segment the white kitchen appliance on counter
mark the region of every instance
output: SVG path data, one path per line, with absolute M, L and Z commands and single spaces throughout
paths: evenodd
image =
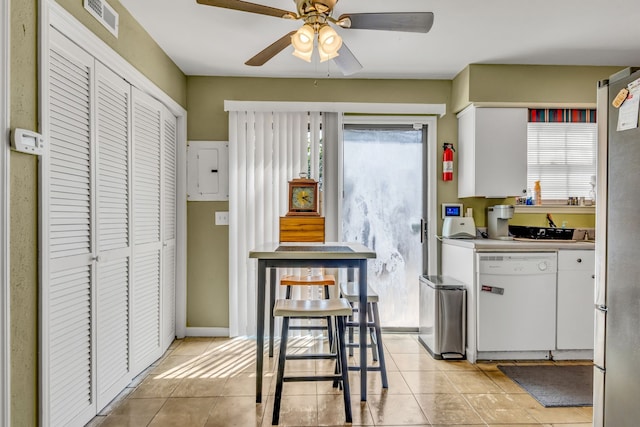
M 512 218 L 515 210 L 514 205 L 497 205 L 488 207 L 487 224 L 488 237 L 491 239 L 506 240 L 510 240 L 513 238 L 509 236 L 509 231 L 508 220 Z
M 442 237 L 446 238 L 463 239 L 471 239 L 476 237 L 476 229 L 473 217 L 444 217 L 443 224 Z

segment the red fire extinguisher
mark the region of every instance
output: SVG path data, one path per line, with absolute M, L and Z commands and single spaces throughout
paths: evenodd
M 453 167 L 454 151 L 453 144 L 449 143 L 444 143 L 443 148 L 444 149 L 443 156 L 443 181 L 452 181 L 453 177 Z

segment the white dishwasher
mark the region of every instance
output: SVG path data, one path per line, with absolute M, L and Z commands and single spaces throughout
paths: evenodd
M 521 253 L 478 253 L 477 326 L 477 347 L 479 352 L 510 352 L 549 351 L 555 349 L 556 313 L 556 288 L 557 256 L 555 252 Z

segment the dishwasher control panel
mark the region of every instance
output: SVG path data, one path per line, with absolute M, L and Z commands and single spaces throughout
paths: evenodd
M 557 271 L 557 257 L 556 253 L 529 253 L 479 253 L 477 267 L 480 274 L 520 275 L 543 274 L 555 274 Z

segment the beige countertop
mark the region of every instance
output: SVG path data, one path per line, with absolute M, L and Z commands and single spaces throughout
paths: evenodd
M 479 239 L 454 239 L 442 238 L 442 244 L 453 245 L 473 249 L 480 251 L 555 251 L 560 249 L 565 250 L 595 250 L 595 242 L 584 241 L 541 240 L 531 241 L 509 240 Z

